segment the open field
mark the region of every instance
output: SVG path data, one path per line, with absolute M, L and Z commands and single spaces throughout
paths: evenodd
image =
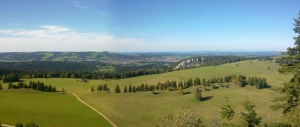
M 0 91 L 0 101 L 1 105 L 0 116 L 0 122 L 6 124 L 12 125 L 16 125 L 16 123 L 22 123 L 23 125 L 30 122 L 34 122 L 40 126 L 45 127 L 49 127 L 70 126 L 74 127 L 93 126 L 111 126 L 106 120 L 92 110 L 81 103 L 72 95 L 63 95 L 59 93 L 52 93 L 40 92 L 32 90 L 26 89 L 22 89 L 18 90 L 4 90 Z
M 220 109 L 221 105 L 226 103 L 225 97 L 229 96 L 231 102 L 236 105 L 235 114 L 233 122 L 237 124 L 240 120 L 240 112 L 244 110 L 241 104 L 247 97 L 256 105 L 255 109 L 259 115 L 263 116 L 263 121 L 277 121 L 281 116 L 281 111 L 272 111 L 268 108 L 273 103 L 268 100 L 273 97 L 280 96 L 276 92 L 266 89 L 259 90 L 252 86 L 247 86 L 242 88 L 232 84 L 229 88 L 221 88 L 214 90 L 201 92 L 203 97 L 210 97 L 210 99 L 200 102 L 194 98 L 194 93 L 197 86 L 192 87 L 184 90 L 184 92 L 191 92 L 190 94 L 182 95 L 178 95 L 176 91 L 157 91 L 161 94 L 155 95 L 150 92 L 128 93 L 124 94 L 123 89 L 125 85 L 129 86 L 129 84 L 138 85 L 145 83 L 149 85 L 156 85 L 158 81 L 163 82 L 170 80 L 174 80 L 179 81 L 197 77 L 209 79 L 212 77 L 222 77 L 233 74 L 249 76 L 266 77 L 269 84 L 273 86 L 280 86 L 281 83 L 290 79 L 293 75 L 282 75 L 277 72 L 279 65 L 273 62 L 265 61 L 253 61 L 253 64 L 248 61 L 233 63 L 214 67 L 212 66 L 172 72 L 156 75 L 150 75 L 118 80 L 90 80 L 86 83 L 76 79 L 30 79 L 35 81 L 39 80 L 46 84 L 50 84 L 60 90 L 63 88 L 70 92 L 76 93 L 81 99 L 101 112 L 105 115 L 118 126 L 151 126 L 152 121 L 158 118 L 164 117 L 170 114 L 175 114 L 179 112 L 182 106 L 188 106 L 194 108 L 196 112 L 207 126 L 210 124 L 212 119 L 220 118 Z M 65 116 L 62 118 L 73 118 L 73 120 L 82 124 L 98 125 L 103 122 L 101 117 L 77 101 L 74 96 L 68 95 L 64 96 L 56 93 L 28 92 L 21 90 L 4 90 L 0 92 L 0 103 L 6 106 L 1 105 L 0 114 L 0 119 L 4 118 L 1 122 L 14 125 L 17 121 L 25 123 L 31 120 L 29 116 L 36 116 L 35 121 L 42 126 L 44 122 L 49 121 L 49 118 L 53 118 L 51 123 L 56 125 L 67 124 L 72 125 L 72 122 L 66 123 L 61 121 L 60 116 Z M 90 92 L 92 85 L 96 90 L 97 86 L 104 83 L 108 84 L 108 88 L 110 88 L 112 92 L 100 92 L 98 91 Z M 117 95 L 113 92 L 116 84 L 120 85 L 122 93 Z M 15 110 L 21 108 L 19 111 L 21 114 L 16 117 Z M 52 99 L 45 102 L 41 98 Z M 51 113 L 46 112 L 48 108 L 52 109 Z M 7 88 L 7 84 L 2 84 L 3 88 Z M 54 114 L 53 109 L 56 109 L 58 114 Z M 21 97 L 25 97 L 18 101 L 14 101 Z M 36 108 L 28 110 L 33 107 L 40 107 L 40 109 Z M 60 107 L 65 108 L 61 112 Z M 43 117 L 37 117 L 44 113 Z M 23 80 L 28 83 L 30 80 Z M 34 98 L 29 100 L 24 98 Z M 34 114 L 30 114 L 33 109 Z M 18 119 L 15 121 L 11 118 Z M 270 70 L 266 69 L 270 66 Z M 25 117 L 29 119 L 21 119 Z M 239 66 L 235 67 L 237 63 Z M 76 114 L 69 114 L 69 112 Z M 92 122 L 99 122 L 94 124 Z M 21 103 L 23 105 L 17 105 Z M 92 117 L 91 119 L 86 117 Z

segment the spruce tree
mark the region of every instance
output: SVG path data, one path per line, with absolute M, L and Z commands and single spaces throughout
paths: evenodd
M 242 104 L 247 112 L 246 113 L 242 112 L 241 111 L 242 117 L 241 115 L 242 121 L 242 123 L 245 125 L 243 126 L 254 127 L 258 125 L 259 125 L 262 119 L 262 117 L 257 117 L 257 114 L 254 109 L 255 105 L 253 104 L 247 99 L 246 101 L 242 102 Z
M 137 92 L 136 91 L 136 88 L 134 84 L 133 89 L 133 93 Z
M 93 85 L 91 88 L 91 92 L 95 91 L 94 90 Z
M 103 87 L 101 83 L 99 86 L 99 91 L 102 91 L 103 89 Z
M 103 87 L 103 91 L 107 91 L 108 89 L 107 84 L 104 84 Z
M 132 85 L 130 83 L 129 90 L 128 89 L 129 93 L 132 93 L 133 92 Z
M 121 92 L 120 88 L 118 84 L 116 84 L 115 91 L 115 93 L 121 93 Z
M 227 95 L 226 99 L 227 103 L 221 107 L 222 111 L 219 113 L 221 113 L 221 117 L 222 119 L 226 119 L 228 122 L 232 120 L 234 116 L 235 112 L 234 110 L 235 106 L 236 105 L 234 105 L 230 103 L 229 104 L 229 99 Z
M 286 118 L 289 123 L 293 123 L 294 125 L 299 126 L 300 124 L 299 119 L 295 119 L 295 115 L 296 116 L 300 114 L 299 106 L 300 100 L 299 102 L 300 96 L 300 69 L 299 71 L 300 65 L 300 10 L 298 13 L 298 17 L 296 20 L 294 17 L 294 26 L 293 30 L 298 35 L 293 39 L 295 40 L 294 45 L 296 46 L 292 47 L 288 47 L 286 52 L 284 53 L 288 56 L 286 57 L 281 58 L 286 61 L 290 61 L 290 62 L 286 64 L 282 64 L 280 69 L 279 70 L 280 73 L 288 74 L 289 73 L 293 74 L 295 76 L 288 82 L 283 83 L 283 88 L 278 92 L 286 94 L 284 95 L 286 96 L 275 98 L 277 99 L 273 100 L 279 102 L 275 105 L 271 106 L 271 108 L 275 110 L 282 109 L 283 109 L 283 113 L 285 118 Z
M 261 78 L 258 78 L 256 86 L 257 89 L 261 89 L 262 87 L 262 83 Z
M 127 93 L 127 86 L 125 85 L 123 93 Z

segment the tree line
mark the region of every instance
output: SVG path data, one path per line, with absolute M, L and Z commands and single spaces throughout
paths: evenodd
M 205 78 L 201 79 L 198 77 L 194 78 L 190 78 L 187 80 L 182 80 L 178 82 L 174 80 L 168 80 L 162 83 L 163 82 L 157 82 L 157 84 L 155 85 L 150 85 L 142 83 L 143 84 L 138 85 L 134 85 L 130 84 L 129 86 L 125 85 L 122 90 L 118 84 L 117 83 L 114 89 L 115 94 L 116 93 L 126 93 L 130 93 L 143 92 L 159 90 L 166 90 L 170 91 L 179 90 L 179 92 L 177 93 L 184 94 L 183 90 L 192 86 L 203 86 L 202 88 L 204 89 L 201 90 L 199 89 L 200 93 L 202 90 L 206 91 L 210 90 L 204 86 L 210 86 L 212 89 L 216 89 L 220 87 L 229 87 L 229 83 L 233 83 L 241 87 L 245 87 L 247 85 L 254 86 L 258 89 L 266 88 L 269 87 L 266 78 L 262 77 L 250 77 L 250 75 L 247 79 L 246 76 L 240 75 L 226 75 L 228 76 L 220 77 L 212 77 L 207 79 Z M 107 91 L 111 90 L 107 87 L 107 84 L 102 85 L 101 83 L 100 85 L 98 85 L 96 90 L 101 91 Z M 92 93 L 94 91 L 94 87 L 92 87 L 91 89 Z M 219 86 L 215 85 L 215 83 L 219 84 Z M 228 83 L 226 85 L 222 84 L 224 83 Z M 198 91 L 195 92 L 198 93 Z M 197 99 L 200 100 L 202 99 Z
M 47 92 L 56 92 L 56 87 L 51 85 L 46 85 L 42 82 L 39 81 L 35 82 L 30 80 L 29 85 L 25 84 L 27 83 L 20 82 L 16 85 L 11 82 L 9 82 L 7 90 L 8 89 L 13 89 L 26 88 L 30 88 L 34 90 L 42 91 Z

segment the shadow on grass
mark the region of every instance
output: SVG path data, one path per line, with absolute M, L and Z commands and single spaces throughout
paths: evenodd
M 184 92 L 183 95 L 186 95 L 191 93 L 193 92 Z
M 212 96 L 208 96 L 206 97 L 202 97 L 202 101 L 206 101 L 212 99 L 214 97 Z
M 264 88 L 272 88 L 272 86 L 267 84 Z

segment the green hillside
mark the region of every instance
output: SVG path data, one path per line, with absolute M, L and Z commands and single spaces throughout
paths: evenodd
M 88 80 L 88 82 L 83 82 L 77 79 L 29 79 L 23 80 L 28 83 L 30 80 L 37 81 L 41 81 L 47 84 L 53 84 L 59 91 L 63 88 L 70 92 L 74 92 L 83 100 L 104 114 L 114 123 L 119 126 L 152 126 L 152 122 L 158 118 L 165 117 L 169 114 L 175 114 L 181 111 L 181 106 L 188 106 L 194 108 L 196 112 L 201 118 L 204 124 L 208 126 L 211 124 L 212 118 L 216 119 L 220 119 L 220 112 L 222 104 L 226 103 L 225 97 L 228 96 L 231 102 L 236 105 L 235 114 L 233 122 L 238 125 L 240 121 L 240 112 L 244 110 L 241 104 L 247 97 L 256 105 L 255 109 L 259 116 L 263 116 L 263 122 L 274 121 L 278 120 L 282 115 L 282 111 L 273 111 L 268 107 L 274 103 L 269 100 L 281 94 L 268 89 L 257 89 L 253 86 L 240 87 L 230 82 L 229 88 L 224 88 L 214 89 L 210 91 L 203 91 L 202 96 L 208 99 L 204 101 L 197 101 L 194 97 L 197 86 L 193 86 L 183 91 L 190 94 L 181 95 L 177 94 L 177 91 L 157 90 L 158 94 L 153 96 L 152 92 L 123 93 L 124 87 L 130 84 L 137 86 L 142 84 L 155 85 L 159 82 L 163 83 L 169 80 L 173 80 L 180 81 L 198 77 L 202 80 L 204 78 L 209 79 L 212 77 L 222 77 L 233 74 L 247 76 L 266 77 L 268 83 L 274 87 L 281 86 L 281 83 L 290 79 L 293 75 L 282 75 L 277 72 L 280 66 L 274 62 L 264 61 L 243 61 L 241 62 L 228 64 L 217 66 L 210 66 L 178 71 L 174 71 L 169 73 L 157 74 L 117 80 Z M 13 94 L 0 99 L 0 103 L 6 105 L 5 108 L 1 108 L 0 113 L 5 116 L 0 122 L 12 124 L 17 121 L 11 120 L 15 113 L 15 109 L 19 107 L 12 103 L 4 103 L 10 100 L 16 100 L 16 94 L 26 94 L 34 96 L 32 92 L 15 92 L 15 90 L 2 90 L 0 94 L 11 94 Z M 55 96 L 56 99 L 47 101 L 51 102 L 55 100 L 62 101 L 75 101 L 65 104 L 66 107 L 71 106 L 75 103 L 78 103 L 78 110 L 83 110 L 87 109 L 84 105 L 80 105 L 74 98 L 69 95 L 66 96 L 53 93 L 45 93 L 39 92 L 38 94 L 42 96 Z M 98 85 L 106 83 L 112 92 L 97 91 L 91 92 L 91 87 L 97 88 Z M 114 89 L 117 83 L 120 86 L 122 93 L 118 94 L 114 93 Z M 34 120 L 42 125 L 44 119 L 50 119 L 51 116 L 45 115 L 44 118 Z M 24 109 L 18 112 L 26 114 L 32 112 Z M 44 107 L 43 103 L 33 102 L 38 107 Z M 85 116 L 69 115 L 77 119 Z M 48 103 L 49 107 L 55 106 L 55 103 Z M 1 85 L 7 89 L 7 83 Z M 31 106 L 29 105 L 23 105 L 24 108 Z M 15 119 L 22 119 L 21 115 Z M 43 114 L 44 111 L 36 112 Z M 27 103 L 21 101 L 20 104 Z M 53 120 L 54 125 L 57 120 Z

